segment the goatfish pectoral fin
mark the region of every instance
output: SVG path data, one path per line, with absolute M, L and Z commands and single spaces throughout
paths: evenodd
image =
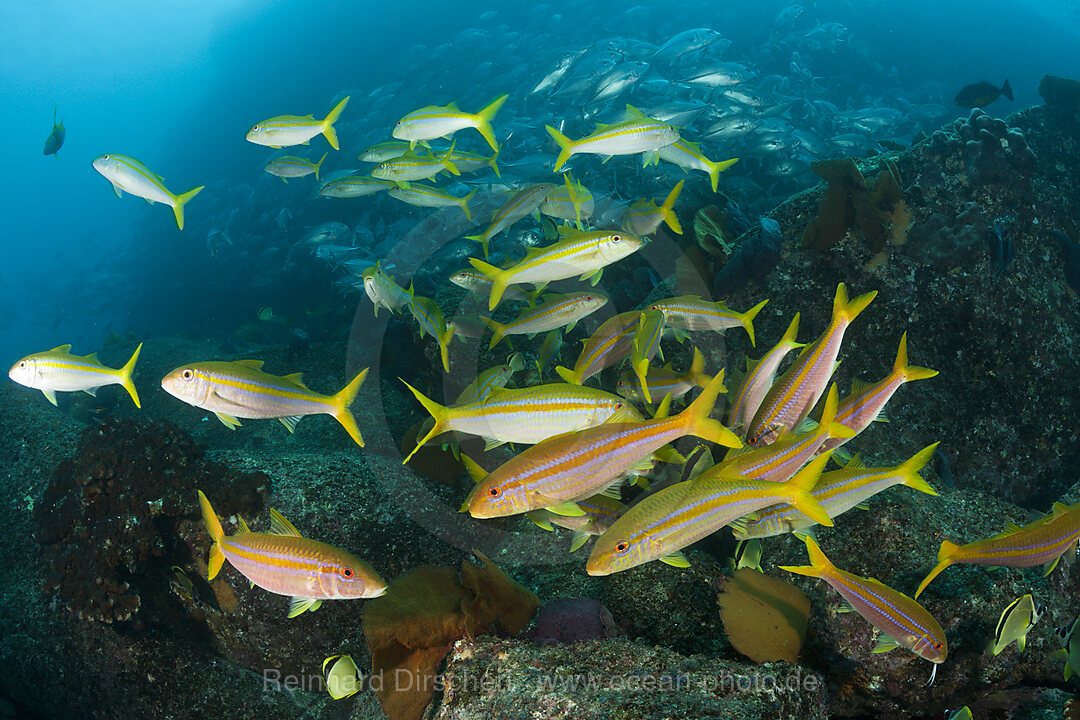
M 569 384 L 577 385 L 581 385 L 582 381 L 580 375 L 574 371 L 562 366 L 556 366 L 555 371 L 563 381 Z
M 179 229 L 183 231 L 184 225 L 184 206 L 202 190 L 205 186 L 200 186 L 180 195 L 173 195 L 173 209 L 175 218 Z
M 321 123 L 322 133 L 333 149 L 340 150 L 336 132 L 334 125 L 338 119 L 351 97 L 346 95 L 330 112 Z
M 544 509 L 556 515 L 571 517 L 582 517 L 588 514 L 576 503 L 570 501 L 562 502 L 555 502 L 548 500 L 539 494 L 537 497 L 538 502 L 544 503 Z
M 680 415 L 689 426 L 690 434 L 726 447 L 740 447 L 744 444 L 732 431 L 710 416 L 712 410 L 719 394 L 723 390 L 724 370 L 720 370 L 698 396 Z
M 42 392 L 49 402 L 55 406 L 59 405 L 58 404 L 56 394 L 54 390 L 48 389 L 41 389 Z
M 660 561 L 671 566 L 681 568 L 689 568 L 691 565 L 685 556 L 681 551 L 676 551 L 665 556 L 659 558 Z
M 349 408 L 356 397 L 368 373 L 368 367 L 361 371 L 340 391 L 332 397 L 333 403 L 333 416 L 343 427 L 350 436 L 361 448 L 365 445 L 354 415 Z
M 204 523 L 212 540 L 208 561 L 208 580 L 213 580 L 221 569 L 225 559 L 220 547 L 220 542 L 224 537 L 223 529 L 209 501 L 201 489 L 198 493 L 200 507 Z
M 934 579 L 943 571 L 954 563 L 956 553 L 960 548 L 960 546 L 945 539 L 941 545 L 938 554 L 938 563 L 920 584 L 913 598 L 917 599 L 921 593 L 929 584 Z
M 242 425 L 236 417 L 223 413 L 217 412 L 215 415 L 219 421 L 231 430 L 234 430 Z
M 884 653 L 895 649 L 900 646 L 896 639 L 886 634 L 881 634 L 878 638 L 875 647 L 870 651 L 873 653 Z
M 432 400 L 403 380 L 401 380 L 421 404 L 431 415 L 435 422 L 427 433 L 418 441 L 415 449 L 404 459 L 402 464 L 407 464 L 413 455 L 429 440 L 442 432 L 450 409 L 441 405 Z

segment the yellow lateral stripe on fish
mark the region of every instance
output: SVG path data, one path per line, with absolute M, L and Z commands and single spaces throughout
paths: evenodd
M 632 349 L 632 341 L 640 320 L 640 312 L 632 311 L 613 316 L 603 323 L 586 342 L 575 363 L 573 371 L 557 365 L 556 372 L 566 382 L 579 385 L 589 378 L 606 368 L 630 356 Z
M 729 414 L 729 426 L 741 437 L 745 437 L 746 432 L 763 399 L 773 384 L 779 365 L 790 352 L 806 345 L 796 341 L 800 317 L 798 312 L 778 343 L 750 368 L 732 402 Z
M 824 524 L 831 524 L 830 518 L 810 494 L 829 458 L 823 454 L 786 483 L 774 483 L 744 479 L 708 478 L 702 476 L 673 485 L 643 499 L 622 515 L 597 541 L 587 564 L 589 575 L 604 575 L 625 570 L 650 561 L 667 558 L 743 516 L 778 502 L 791 502 Z
M 305 386 L 299 373 L 286 376 L 277 376 L 261 371 L 261 361 L 216 362 L 212 361 L 182 366 L 169 373 L 161 382 L 162 388 L 175 397 L 191 405 L 215 413 L 222 422 L 232 429 L 239 425 L 237 418 L 264 419 L 279 419 L 291 432 L 301 417 L 318 414 L 332 415 L 359 446 L 365 445 L 350 407 L 366 377 L 367 369 L 362 370 L 337 394 L 330 396 L 318 394 Z
M 246 138 L 249 142 L 275 148 L 308 143 L 311 139 L 320 134 L 324 135 L 327 141 L 335 150 L 340 149 L 334 125 L 350 99 L 347 95 L 321 120 L 316 120 L 312 115 L 302 116 L 283 115 L 268 119 L 257 124 L 248 131 Z
M 793 431 L 810 412 L 827 387 L 835 368 L 836 360 L 847 327 L 877 295 L 876 291 L 869 292 L 849 302 L 846 286 L 841 282 L 837 287 L 830 324 L 818 339 L 804 349 L 790 368 L 775 382 L 763 401 L 746 434 L 747 442 L 752 445 L 770 443 L 785 431 Z
M 1056 565 L 1061 556 L 1076 545 L 1080 536 L 1080 503 L 1069 505 L 1055 503 L 1051 513 L 1023 527 L 1011 525 L 1003 532 L 995 536 L 963 545 L 959 545 L 947 540 L 942 543 L 938 553 L 938 563 L 920 584 L 915 595 L 917 598 L 936 576 L 953 564 L 971 564 L 1002 567 L 1030 567 L 1047 564 L 1047 575 Z
M 727 329 L 742 326 L 746 331 L 753 346 L 755 343 L 753 320 L 769 300 L 764 300 L 742 314 L 729 309 L 723 301 L 712 302 L 696 296 L 681 296 L 656 302 L 649 307 L 664 312 L 667 326 L 692 331 L 709 331 L 722 332 Z
M 526 187 L 516 193 L 496 211 L 489 226 L 480 234 L 476 235 L 465 236 L 465 239 L 474 241 L 481 244 L 484 257 L 488 258 L 488 248 L 491 240 L 516 222 L 534 212 L 557 186 L 550 183 L 541 183 Z
M 901 465 L 881 468 L 850 467 L 840 470 L 824 473 L 811 494 L 833 519 L 855 507 L 860 506 L 872 497 L 889 488 L 900 484 L 930 495 L 938 494 L 918 473 L 931 458 L 939 443 L 935 443 L 920 451 Z M 736 539 L 762 538 L 786 533 L 802 531 L 817 524 L 787 503 L 762 509 L 756 513 L 757 517 L 747 521 L 744 526 L 735 530 Z
M 838 422 L 850 428 L 857 434 L 861 432 L 873 422 L 901 385 L 916 380 L 931 378 L 939 374 L 936 370 L 908 365 L 906 331 L 900 341 L 895 362 L 890 374 L 880 382 L 873 385 L 856 381 L 852 381 L 852 392 L 841 402 L 837 417 Z M 828 440 L 823 447 L 827 449 L 838 447 L 848 439 L 837 438 Z
M 592 133 L 577 140 L 572 140 L 550 125 L 546 129 L 560 149 L 553 171 L 558 173 L 573 154 L 621 155 L 654 152 L 679 140 L 678 130 L 671 126 L 645 116 L 628 104 L 627 109 L 635 118 L 610 125 L 601 125 Z
M 598 293 L 583 292 L 557 296 L 546 296 L 542 305 L 523 310 L 517 318 L 505 325 L 489 319 L 484 320 L 493 332 L 489 348 L 494 348 L 506 335 L 523 334 L 529 335 L 544 332 L 574 324 L 607 304 L 609 298 Z
M 57 404 L 55 393 L 83 391 L 93 394 L 102 386 L 116 384 L 121 385 L 128 393 L 137 408 L 142 408 L 133 380 L 133 372 L 142 348 L 141 342 L 122 368 L 111 368 L 100 364 L 95 353 L 85 356 L 70 355 L 71 345 L 63 345 L 44 352 L 29 355 L 16 362 L 9 370 L 9 378 L 20 385 L 40 390 L 53 405 Z
M 779 568 L 793 573 L 821 579 L 828 583 L 850 603 L 851 607 L 894 643 L 880 640 L 876 652 L 900 646 L 933 663 L 939 664 L 946 659 L 948 650 L 945 635 L 939 623 L 916 601 L 872 578 L 861 577 L 839 569 L 829 561 L 812 537 L 804 536 L 811 564 L 807 566 L 779 566 Z
M 147 168 L 143 163 L 129 156 L 114 153 L 98 156 L 92 162 L 92 166 L 111 183 L 118 198 L 124 191 L 153 203 L 161 203 L 172 207 L 179 230 L 184 228 L 184 206 L 205 187 L 200 186 L 181 194 L 175 194 L 166 188 L 161 177 Z
M 322 183 L 318 192 L 324 197 L 345 199 L 366 196 L 387 190 L 397 186 L 391 181 L 382 180 L 366 176 L 349 175 L 328 180 Z
M 838 405 L 838 391 L 834 383 L 827 396 L 821 423 L 811 432 L 798 435 L 790 434 L 773 444 L 727 458 L 704 473 L 702 477 L 740 477 L 778 482 L 784 482 L 795 474 L 821 447 L 830 437 L 850 437 L 854 432 L 834 421 Z
M 208 565 L 208 579 L 213 580 L 226 560 L 254 585 L 273 593 L 292 597 L 288 618 L 294 617 L 307 610 L 315 610 L 323 600 L 360 599 L 378 597 L 386 592 L 387 584 L 372 567 L 349 552 L 326 543 L 302 537 L 295 527 L 276 511 L 271 510 L 271 533 L 248 532 L 243 524 L 238 534 L 227 537 L 204 492 L 197 491 L 204 523 L 212 540 Z
M 486 518 L 517 514 L 533 510 L 560 505 L 601 492 L 636 465 L 646 460 L 661 447 L 683 436 L 692 435 L 729 447 L 741 445 L 740 441 L 718 421 L 709 417 L 723 383 L 724 372 L 720 371 L 691 405 L 679 415 L 637 422 L 610 423 L 553 437 L 527 449 L 498 468 L 474 488 L 465 504 L 473 517 Z
M 524 259 L 505 269 L 501 269 L 475 258 L 469 258 L 473 267 L 485 274 L 492 282 L 488 306 L 489 310 L 495 310 L 507 285 L 527 283 L 545 283 L 576 276 L 582 278 L 597 277 L 604 267 L 630 255 L 645 244 L 642 238 L 625 232 L 608 230 L 581 232 L 564 227 L 559 230 L 566 238 L 542 248 L 531 249 Z
M 502 442 L 533 444 L 565 432 L 584 429 L 609 421 L 613 416 L 618 420 L 639 419 L 641 415 L 622 398 L 598 389 L 576 385 L 556 383 L 520 389 L 494 389 L 487 397 L 466 405 L 448 407 L 440 405 L 402 381 L 435 420 L 435 424 L 403 462 L 408 462 L 414 453 L 430 439 L 443 432 L 456 431 Z
M 474 190 L 463 197 L 454 196 L 434 186 L 419 184 L 411 184 L 407 187 L 399 186 L 390 188 L 388 194 L 396 199 L 418 207 L 435 207 L 439 208 L 455 206 L 460 208 L 468 221 L 472 221 L 471 211 L 469 203 L 478 191 Z
M 400 140 L 408 140 L 413 147 L 418 142 L 449 136 L 461 129 L 474 128 L 483 136 L 493 150 L 499 150 L 491 124 L 492 120 L 509 96 L 504 94 L 475 114 L 462 112 L 452 103 L 447 106 L 428 106 L 410 113 L 397 122 L 392 132 L 393 137 Z

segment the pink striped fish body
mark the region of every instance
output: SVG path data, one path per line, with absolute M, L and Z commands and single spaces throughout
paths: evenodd
M 753 446 L 773 443 L 785 430 L 791 432 L 807 417 L 827 387 L 837 364 L 837 357 L 846 330 L 850 323 L 876 296 L 876 291 L 864 294 L 849 303 L 846 286 L 842 282 L 837 287 L 831 322 L 819 338 L 803 350 L 794 363 L 772 386 L 751 423 L 746 436 L 747 443 Z
M 636 310 L 616 315 L 603 323 L 586 342 L 572 370 L 558 365 L 555 370 L 563 380 L 572 384 L 580 384 L 592 376 L 630 356 L 633 349 L 633 339 L 639 324 L 641 313 Z
M 962 545 L 958 545 L 947 540 L 942 543 L 938 555 L 938 563 L 920 585 L 916 593 L 916 598 L 936 576 L 952 564 L 971 564 L 1002 567 L 1032 567 L 1047 564 L 1046 574 L 1052 571 L 1063 554 L 1076 546 L 1080 537 L 1080 503 L 1069 505 L 1055 503 L 1051 513 L 1042 518 L 1022 527 L 1010 524 L 1004 532 L 989 538 Z
M 948 650 L 945 635 L 939 623 L 915 600 L 887 586 L 875 579 L 858 576 L 839 569 L 829 561 L 812 537 L 804 536 L 812 564 L 808 566 L 779 566 L 782 570 L 825 580 L 848 602 L 852 608 L 882 633 L 874 652 L 884 652 L 898 646 L 907 649 L 936 665 L 946 660 Z
M 581 514 L 580 508 L 565 512 L 567 504 L 600 493 L 663 446 L 686 435 L 694 435 L 729 447 L 741 444 L 728 429 L 708 416 L 724 383 L 722 370 L 690 406 L 679 415 L 632 423 L 611 423 L 553 437 L 527 449 L 498 468 L 476 485 L 463 506 L 476 518 L 502 517 L 538 509 L 559 507 L 563 514 Z
M 697 296 L 689 295 L 662 300 L 650 305 L 649 309 L 658 310 L 664 313 L 666 326 L 673 328 L 677 328 L 689 331 L 707 331 L 722 332 L 733 327 L 744 327 L 753 346 L 755 342 L 753 320 L 769 300 L 764 300 L 746 312 L 740 313 L 727 307 L 723 301 L 710 301 Z
M 208 579 L 213 580 L 226 559 L 254 585 L 273 593 L 292 597 L 289 618 L 318 607 L 325 600 L 356 599 L 377 597 L 385 593 L 388 586 L 368 564 L 346 551 L 328 544 L 302 537 L 295 527 L 275 510 L 271 510 L 271 533 L 251 533 L 244 522 L 240 520 L 240 532 L 233 536 L 225 536 L 221 525 L 206 496 L 199 490 L 199 499 L 205 525 L 213 541 L 210 553 Z
M 702 476 L 670 486 L 645 498 L 626 511 L 596 542 L 586 567 L 589 575 L 605 575 L 625 570 L 658 559 L 674 565 L 687 565 L 679 553 L 684 548 L 744 516 L 779 502 L 791 501 L 826 524 L 831 524 L 829 517 L 809 495 L 830 455 L 821 455 L 785 484 L 745 479 L 737 480 Z
M 838 405 L 838 392 L 834 383 L 829 392 L 820 424 L 811 432 L 798 435 L 787 435 L 774 444 L 755 449 L 739 449 L 729 452 L 728 457 L 706 472 L 702 476 L 757 479 L 775 482 L 783 482 L 789 479 L 815 455 L 826 441 L 835 437 L 847 437 L 853 434 L 851 430 L 834 421 Z
M 838 422 L 852 429 L 856 435 L 864 430 L 876 419 L 900 386 L 910 381 L 930 378 L 938 375 L 937 370 L 907 365 L 906 331 L 901 338 L 893 368 L 888 376 L 876 384 L 871 384 L 856 380 L 852 380 L 852 392 L 841 402 L 837 417 Z M 823 445 L 823 449 L 832 449 L 844 444 L 849 438 L 830 439 Z
M 743 439 L 748 428 L 775 379 L 778 368 L 785 357 L 793 350 L 806 345 L 796 342 L 800 317 L 797 312 L 780 341 L 749 369 L 732 403 L 729 414 L 729 426 Z

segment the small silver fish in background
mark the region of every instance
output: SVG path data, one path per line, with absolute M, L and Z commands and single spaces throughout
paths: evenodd
M 1002 613 L 996 627 L 994 639 L 989 643 L 987 651 L 995 657 L 1015 641 L 1019 652 L 1023 652 L 1026 645 L 1026 635 L 1037 622 L 1046 610 L 1045 606 L 1035 604 L 1032 594 L 1027 594 L 1011 602 Z

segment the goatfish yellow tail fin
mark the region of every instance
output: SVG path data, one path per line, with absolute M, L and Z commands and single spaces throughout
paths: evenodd
M 359 446 L 363 447 L 364 443 L 354 415 L 349 408 L 356 396 L 369 370 L 365 368 L 354 377 L 343 389 L 333 396 L 334 406 L 333 416 L 344 428 L 349 435 Z
M 509 96 L 505 93 L 475 115 L 477 123 L 476 128 L 488 143 L 493 151 L 498 151 L 499 148 L 495 138 L 493 129 L 491 125 L 492 120 Z
M 218 518 L 205 494 L 200 490 L 198 492 L 199 502 L 205 526 L 212 540 L 208 561 L 208 580 L 213 580 L 220 571 L 225 559 L 219 544 L 224 537 L 224 531 Z
M 505 337 L 506 326 L 485 316 L 481 316 L 481 320 L 491 329 L 493 334 L 489 344 L 489 350 L 492 349 L 500 343 Z
M 121 384 L 130 396 L 137 408 L 141 408 L 140 400 L 135 386 L 133 380 L 133 372 L 143 344 L 141 342 L 137 347 L 128 361 L 119 371 L 119 376 Z
M 711 188 L 714 193 L 718 190 L 718 184 L 719 174 L 739 161 L 739 157 L 722 161 L 711 161 L 705 160 L 705 163 L 708 168 L 708 173 L 710 178 Z
M 495 309 L 507 287 L 505 272 L 497 267 L 481 260 L 474 258 L 470 258 L 470 262 L 475 268 L 486 276 L 492 283 L 489 299 L 489 311 Z M 485 258 L 487 255 L 487 241 L 483 241 Z
M 564 382 L 574 385 L 581 385 L 582 383 L 581 375 L 575 371 L 562 366 L 556 366 L 555 371 Z
M 723 385 L 724 375 L 724 370 L 720 370 L 709 382 L 698 396 L 679 416 L 689 426 L 691 434 L 723 446 L 734 448 L 742 447 L 743 443 L 733 432 L 716 420 L 710 417 L 718 396 L 722 392 L 727 392 L 727 388 Z
M 957 557 L 960 546 L 950 541 L 944 540 L 941 545 L 938 554 L 938 563 L 921 583 L 913 597 L 917 599 L 921 593 L 930 583 L 934 579 L 943 571 L 954 563 Z
M 465 215 L 468 222 L 472 223 L 471 209 L 469 203 L 479 190 L 474 190 L 469 193 L 458 201 L 459 206 Z
M 906 330 L 901 339 L 893 368 L 893 374 L 901 378 L 906 382 L 931 378 L 939 374 L 937 370 L 921 367 L 908 365 L 908 361 L 906 337 Z
M 832 519 L 811 493 L 819 481 L 821 475 L 830 458 L 832 451 L 830 450 L 818 456 L 803 468 L 784 485 L 791 492 L 787 500 L 791 505 L 818 524 L 825 526 L 833 526 Z
M 810 566 L 778 566 L 779 569 L 801 575 L 820 578 L 825 577 L 833 570 L 834 566 L 821 550 L 812 536 L 805 534 L 802 538 L 806 544 L 810 562 Z
M 853 300 L 849 301 L 846 285 L 843 283 L 839 283 L 834 298 L 833 315 L 834 323 L 837 318 L 845 317 L 849 323 L 856 318 L 873 300 L 877 296 L 877 291 L 872 291 L 859 296 Z
M 939 495 L 918 473 L 929 461 L 933 455 L 939 443 L 935 443 L 918 452 L 901 465 L 902 483 L 908 487 L 930 495 Z
M 404 459 L 402 464 L 406 464 L 417 451 L 429 440 L 442 432 L 448 417 L 450 409 L 435 402 L 403 380 L 402 381 L 406 386 L 429 413 L 435 421 L 429 431 L 418 441 L 415 449 Z
M 200 186 L 182 194 L 174 196 L 174 202 L 173 209 L 175 218 L 179 229 L 183 231 L 184 225 L 184 206 L 202 190 L 205 186 Z
M 553 172 L 558 172 L 566 163 L 574 152 L 575 143 L 556 129 L 550 125 L 545 128 L 560 148 L 560 152 L 553 168 Z
M 322 121 L 322 133 L 333 149 L 339 150 L 339 143 L 334 124 L 338 119 L 351 97 L 347 96 L 339 102 Z
M 319 179 L 319 174 L 321 165 L 328 155 L 328 153 L 324 153 L 318 162 L 313 165 L 314 174 L 316 179 Z
M 673 210 L 674 205 L 682 190 L 685 181 L 680 180 L 668 195 L 664 201 L 660 208 L 661 217 L 671 230 L 677 234 L 683 235 L 682 225 Z
M 762 301 L 742 314 L 739 318 L 750 339 L 752 346 L 756 347 L 755 330 L 754 332 L 753 321 L 760 312 L 769 301 L 767 299 Z
M 836 415 L 838 410 L 839 396 L 836 383 L 832 383 L 827 395 L 819 427 L 825 430 L 829 438 L 851 438 L 856 435 L 855 431 L 840 423 L 835 422 Z

